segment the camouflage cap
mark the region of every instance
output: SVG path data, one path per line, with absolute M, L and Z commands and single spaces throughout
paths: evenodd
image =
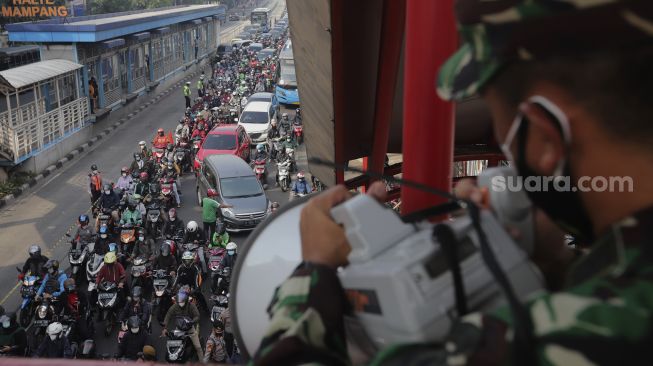
M 562 52 L 575 52 L 610 47 L 623 47 L 634 43 L 649 42 L 653 40 L 653 0 L 456 0 L 455 8 L 462 45 L 441 67 L 437 81 L 437 91 L 440 97 L 446 100 L 461 100 L 475 94 L 509 62 L 517 60 L 531 60 Z

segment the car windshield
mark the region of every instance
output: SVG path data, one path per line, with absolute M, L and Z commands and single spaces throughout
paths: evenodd
M 253 96 L 248 99 L 249 102 L 259 101 L 266 102 L 271 102 L 271 96 L 267 96 L 263 95 L 264 96 Z
M 261 186 L 256 177 L 252 175 L 252 176 L 228 178 L 224 178 L 220 179 L 221 193 L 223 198 L 241 198 L 257 196 L 263 194 Z
M 210 150 L 232 150 L 236 149 L 236 135 L 208 135 L 206 139 L 203 144 L 203 148 Z
M 267 112 L 262 112 L 244 111 L 239 122 L 243 123 L 264 124 L 268 123 L 268 119 L 269 115 Z
M 265 50 L 261 50 L 257 55 L 258 60 L 261 61 L 265 60 L 266 57 L 271 56 L 272 56 L 273 52 L 273 51 L 263 49 Z

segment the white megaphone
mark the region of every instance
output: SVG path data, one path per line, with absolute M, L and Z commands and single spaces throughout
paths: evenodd
M 359 310 L 345 321 L 350 350 L 370 356 L 379 350 L 392 344 L 408 342 L 439 341 L 446 335 L 457 312 L 456 290 L 463 290 L 470 310 L 489 310 L 502 302 L 502 292 L 481 258 L 480 240 L 469 215 L 435 225 L 427 222 L 415 224 L 404 223 L 396 214 L 365 195 L 359 195 L 332 209 L 331 214 L 335 221 L 343 225 L 352 250 L 349 257 L 350 265 L 337 273 L 344 288 L 350 292 L 365 289 L 366 296 L 372 296 L 378 303 L 375 309 Z M 301 261 L 301 250 L 299 224 L 301 211 L 309 197 L 305 197 L 291 202 L 272 215 L 253 232 L 243 246 L 233 274 L 231 306 L 234 322 L 236 339 L 244 356 L 248 358 L 256 352 L 269 324 L 267 309 L 275 290 L 293 271 Z M 528 260 L 528 254 L 532 249 L 532 217 L 529 202 L 524 192 L 490 192 L 490 201 L 498 204 L 498 212 L 482 211 L 480 223 L 498 263 L 507 276 L 517 296 L 523 299 L 542 288 L 540 274 Z M 456 288 L 452 280 L 448 258 L 444 253 L 442 240 L 456 248 L 463 284 Z M 508 167 L 487 169 L 478 180 L 484 187 L 492 184 L 488 177 L 513 175 L 514 171 Z M 526 240 L 515 243 L 502 227 L 506 223 L 519 226 Z M 434 236 L 434 228 L 438 225 L 453 233 L 446 239 Z

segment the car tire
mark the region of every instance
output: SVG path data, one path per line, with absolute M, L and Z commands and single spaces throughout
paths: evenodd
M 198 204 L 201 208 L 202 206 L 202 196 L 200 192 L 199 187 L 196 190 L 197 194 Z

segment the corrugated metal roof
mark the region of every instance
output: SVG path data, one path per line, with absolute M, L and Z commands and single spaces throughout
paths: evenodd
M 38 62 L 18 67 L 2 71 L 0 71 L 0 84 L 14 89 L 18 89 L 65 73 L 79 69 L 84 66 L 68 60 L 58 59 L 44 61 Z

